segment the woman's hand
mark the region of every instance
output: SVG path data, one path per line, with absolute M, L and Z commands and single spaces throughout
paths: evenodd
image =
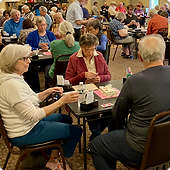
M 57 92 L 55 91 L 60 91 L 60 93 L 63 93 L 63 88 L 61 87 L 54 87 L 52 88 L 48 88 L 48 89 L 44 91 L 39 93 L 39 99 L 42 101 L 47 98 L 47 97 L 53 93 Z
M 75 92 L 72 92 L 63 96 L 62 96 L 60 100 L 65 104 L 74 103 L 72 102 L 77 102 L 79 98 L 79 93 L 77 91 L 73 91 Z
M 100 82 L 100 78 L 101 77 L 97 76 L 93 78 L 92 81 L 93 83 L 97 83 Z
M 50 95 L 56 92 L 56 91 L 60 91 L 60 93 L 63 93 L 63 88 L 61 87 L 52 87 L 54 88 L 49 88 L 46 90 L 45 90 L 48 95 Z
M 39 43 L 39 46 L 44 50 L 48 50 L 49 46 L 48 48 L 48 43 Z
M 85 72 L 85 78 L 88 79 L 92 79 L 97 76 L 97 73 L 91 72 Z

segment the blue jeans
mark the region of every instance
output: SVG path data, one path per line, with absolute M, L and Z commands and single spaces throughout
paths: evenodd
M 133 150 L 128 144 L 126 140 L 126 129 L 122 129 L 124 130 L 116 130 L 109 133 L 98 136 L 91 142 L 91 147 L 90 145 L 91 150 L 91 154 L 95 168 L 97 170 L 105 170 L 103 169 L 110 170 L 116 170 L 116 160 L 133 162 L 139 164 L 140 164 L 143 156 L 143 153 L 140 153 Z
M 54 113 L 47 117 L 43 119 L 27 134 L 23 136 L 14 138 L 11 138 L 10 141 L 13 145 L 18 146 L 23 146 L 41 143 L 44 142 L 51 141 L 57 139 L 63 139 L 64 142 L 62 146 L 64 152 L 64 156 L 67 158 L 72 156 L 74 152 L 76 146 L 80 139 L 82 134 L 82 130 L 79 126 L 70 124 L 72 123 L 72 119 L 71 117 L 67 115 L 59 114 Z

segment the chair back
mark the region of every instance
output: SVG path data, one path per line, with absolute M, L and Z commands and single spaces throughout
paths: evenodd
M 0 132 L 7 147 L 11 153 L 17 154 L 20 152 L 16 151 L 15 151 L 12 149 L 13 147 L 9 141 L 6 130 L 4 126 L 4 125 L 1 114 L 0 115 Z
M 108 40 L 110 40 L 113 45 L 114 43 L 114 36 L 110 27 L 108 25 L 108 27 L 106 31 L 107 31 L 107 36 Z
M 69 59 L 72 54 L 62 54 L 64 55 L 60 55 L 56 58 L 55 65 L 54 77 L 54 81 L 55 85 L 57 81 L 56 75 L 63 75 L 64 78 L 65 76 L 65 74 L 67 66 Z
M 108 66 L 110 53 L 111 42 L 108 38 L 105 52 L 105 54 L 103 54 L 104 57 L 106 61 L 106 62 Z
M 161 117 L 162 119 L 164 118 L 165 120 L 165 116 L 167 119 L 169 115 L 170 118 L 170 111 L 168 111 L 156 115 L 151 121 L 145 146 L 143 157 L 140 169 L 143 170 L 146 168 L 144 167 L 149 167 L 159 165 L 168 162 L 170 159 L 170 134 L 169 136 L 170 128 L 170 119 L 169 117 L 168 121 L 161 122 Z
M 161 28 L 158 30 L 158 34 L 160 34 L 165 40 L 167 38 L 168 32 L 168 28 Z

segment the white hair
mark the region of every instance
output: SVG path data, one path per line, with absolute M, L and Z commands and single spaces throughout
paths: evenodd
M 24 5 L 23 4 L 22 9 L 28 9 L 30 8 L 26 5 Z
M 157 60 L 161 60 L 161 62 L 164 58 L 165 49 L 166 45 L 165 47 L 165 42 L 162 36 L 158 34 L 152 34 L 147 36 L 146 36 L 142 38 L 139 42 L 139 53 L 144 61 L 149 63 Z
M 151 15 L 156 15 L 157 14 L 157 10 L 155 9 L 150 9 L 148 13 L 149 17 Z
M 39 9 L 40 10 L 46 13 L 47 13 L 47 8 L 44 6 L 40 6 Z
M 10 73 L 10 74 L 14 72 L 15 68 L 15 65 L 18 59 L 20 58 L 29 56 L 31 52 L 31 48 L 28 44 L 23 46 L 23 45 L 14 44 L 10 44 L 10 45 L 5 46 L 2 50 L 0 54 L 0 70 L 5 73 Z
M 53 11 L 57 11 L 57 6 L 56 8 L 55 6 L 50 9 Z
M 65 21 L 61 23 L 59 27 L 59 30 L 61 33 L 65 38 L 65 44 L 69 47 L 73 47 L 75 42 L 74 35 L 73 37 L 74 30 L 71 23 L 66 21 Z
M 126 19 L 126 15 L 123 13 L 119 12 L 116 16 L 117 20 L 121 21 L 122 20 Z
M 0 14 L 3 14 L 4 10 L 5 9 L 0 9 Z
M 19 14 L 21 14 L 19 10 L 14 9 L 14 10 L 11 11 L 10 14 L 12 17 L 15 13 L 19 12 Z

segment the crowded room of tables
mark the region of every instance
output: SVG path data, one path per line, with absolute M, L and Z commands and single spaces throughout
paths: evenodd
M 0 154 L 0 170 L 104 170 L 128 170 L 160 169 L 165 170 L 170 169 L 170 139 L 167 134 L 170 129 L 170 96 L 169 92 L 170 81 L 167 77 L 170 71 L 170 1 L 118 1 L 106 0 L 108 1 L 74 0 L 25 0 L 7 1 L 1 0 L 0 5 Z

